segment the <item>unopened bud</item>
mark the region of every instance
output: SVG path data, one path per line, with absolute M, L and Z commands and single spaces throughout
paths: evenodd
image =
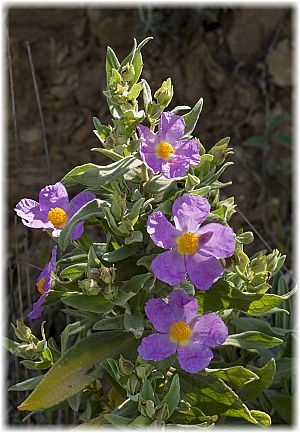
M 112 284 L 115 280 L 116 276 L 116 272 L 114 266 L 109 268 L 102 266 L 101 268 L 100 279 L 106 283 L 107 284 Z
M 146 400 L 141 397 L 139 397 L 139 403 L 138 408 L 141 414 L 147 417 L 152 418 L 154 415 L 155 411 L 154 402 L 151 400 Z
M 137 377 L 135 376 L 131 376 L 128 380 L 126 386 L 127 389 L 129 393 L 133 395 L 138 391 L 140 387 L 140 383 Z
M 83 293 L 84 293 L 90 296 L 94 296 L 98 294 L 101 290 L 101 288 L 100 288 L 95 280 L 90 278 L 88 278 L 78 282 L 79 287 L 82 289 Z
M 159 89 L 155 92 L 154 97 L 156 98 L 157 102 L 160 106 L 166 107 L 170 102 L 173 96 L 173 87 L 171 83 L 171 79 L 169 77 L 168 80 L 164 81 Z
M 128 82 L 131 81 L 134 76 L 135 72 L 134 66 L 131 64 L 126 64 L 123 68 L 121 73 L 123 80 Z
M 128 360 L 124 359 L 122 355 L 121 354 L 119 361 L 119 366 L 121 373 L 125 374 L 126 375 L 130 375 L 133 373 L 134 369 L 134 365 Z
M 160 405 L 155 408 L 155 412 L 154 417 L 155 415 L 156 420 L 161 421 L 165 420 L 166 419 L 169 417 L 169 412 L 168 407 L 166 403 Z
M 22 322 L 17 320 L 16 324 L 17 324 L 16 328 L 14 325 L 15 336 L 16 335 L 18 339 L 22 341 L 29 342 L 31 339 L 32 334 L 31 333 L 31 329 L 28 327 Z

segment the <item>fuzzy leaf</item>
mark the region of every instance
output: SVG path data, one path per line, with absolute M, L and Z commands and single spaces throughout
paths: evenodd
M 49 408 L 65 400 L 83 389 L 97 377 L 102 369 L 102 365 L 108 358 L 117 356 L 128 348 L 131 345 L 132 335 L 121 332 L 104 331 L 93 334 L 82 340 L 70 349 L 57 361 L 31 394 L 18 408 L 20 410 L 33 410 Z

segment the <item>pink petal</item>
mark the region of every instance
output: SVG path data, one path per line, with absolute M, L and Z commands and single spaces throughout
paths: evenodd
M 169 284 L 174 286 L 185 280 L 186 272 L 184 258 L 184 254 L 178 254 L 176 250 L 171 250 L 158 255 L 152 262 L 151 268 L 156 278 Z
M 200 344 L 190 342 L 185 345 L 178 345 L 178 360 L 181 368 L 186 371 L 190 373 L 196 373 L 202 370 L 208 366 L 213 357 L 212 351 L 207 347 Z
M 145 360 L 153 360 L 158 361 L 166 358 L 174 354 L 177 348 L 177 344 L 170 341 L 170 338 L 168 334 L 160 334 L 156 333 L 144 338 L 138 348 L 138 352 L 141 357 Z
M 148 218 L 147 225 L 147 231 L 155 244 L 161 248 L 168 249 L 176 246 L 176 238 L 180 236 L 180 232 L 170 223 L 162 212 L 156 211 L 151 214 Z
M 217 258 L 226 258 L 232 256 L 234 252 L 236 241 L 236 236 L 231 227 L 216 223 L 210 223 L 200 228 L 198 232 L 200 236 L 199 247 L 199 251 Z M 211 234 L 204 241 L 202 244 L 201 240 L 201 236 L 208 235 L 206 234 Z
M 207 257 L 199 253 L 191 255 L 185 255 L 187 273 L 188 273 L 190 281 L 194 284 L 197 289 L 202 290 L 207 290 L 222 276 L 224 272 L 223 268 L 219 262 L 215 257 Z
M 185 232 L 196 232 L 201 224 L 207 217 L 210 211 L 210 206 L 208 201 L 206 198 L 192 194 L 187 194 L 177 198 L 174 203 L 172 208 L 173 216 L 176 228 Z

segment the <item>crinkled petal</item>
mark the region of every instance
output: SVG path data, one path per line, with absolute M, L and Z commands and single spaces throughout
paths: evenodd
M 190 281 L 195 285 L 197 289 L 202 290 L 207 290 L 222 276 L 224 271 L 222 266 L 216 258 L 212 256 L 208 257 L 203 255 L 199 253 L 196 253 L 192 255 L 185 255 L 186 266 L 187 272 L 189 276 Z
M 190 373 L 196 373 L 202 370 L 208 366 L 213 357 L 212 351 L 207 347 L 203 345 L 196 343 L 188 343 L 185 345 L 178 345 L 178 360 L 181 368 L 186 371 Z
M 82 235 L 84 231 L 84 220 L 76 225 L 72 234 L 70 237 L 70 240 L 75 240 L 79 239 Z
M 29 227 L 34 228 L 48 228 L 52 226 L 52 224 L 48 222 L 47 217 L 47 213 L 41 211 L 39 203 L 33 200 L 25 198 L 18 203 L 14 209 L 18 216 L 22 218 L 23 224 Z
M 169 294 L 169 305 L 176 322 L 180 322 L 183 321 L 188 324 L 194 319 L 197 313 L 198 309 L 198 302 L 194 297 L 189 295 L 185 292 L 181 290 L 175 290 Z
M 234 252 L 236 241 L 236 236 L 231 227 L 216 223 L 210 223 L 200 228 L 198 232 L 200 236 L 199 245 L 199 250 L 205 254 L 213 256 L 219 258 L 226 258 L 232 256 Z M 201 236 L 205 236 L 206 238 L 202 244 L 201 240 Z M 207 234 L 211 234 L 210 236 L 206 236 Z
M 186 272 L 184 258 L 184 254 L 178 254 L 176 250 L 171 250 L 158 255 L 152 262 L 151 268 L 156 278 L 169 284 L 174 286 L 185 280 Z
M 55 208 L 57 207 L 66 210 L 68 206 L 69 202 L 68 195 L 67 191 L 63 184 L 59 182 L 55 183 L 57 184 L 47 186 L 40 191 L 39 198 L 39 202 L 40 206 L 43 211 L 48 212 L 51 208 Z
M 176 320 L 170 307 L 170 305 L 165 302 L 160 298 L 153 298 L 148 301 L 145 305 L 145 311 L 148 318 L 152 323 L 156 331 L 164 333 L 169 333 L 171 325 L 176 322 Z
M 67 214 L 70 219 L 81 207 L 82 207 L 89 202 L 95 199 L 96 197 L 97 196 L 93 193 L 89 192 L 81 192 L 75 196 L 70 202 L 66 211 Z
M 195 140 L 179 140 L 172 145 L 175 150 L 176 155 L 182 155 L 188 158 L 190 162 L 190 164 L 194 165 L 199 164 L 201 157 L 199 153 L 200 148 L 198 142 Z
M 167 160 L 162 160 L 162 164 L 161 171 L 164 177 L 168 178 L 173 178 L 182 176 L 186 174 L 189 168 L 190 162 L 189 158 L 186 157 L 182 155 L 176 155 Z
M 228 333 L 228 328 L 222 320 L 218 315 L 209 313 L 195 318 L 190 325 L 192 334 L 191 339 L 194 343 L 199 343 L 205 346 L 214 347 L 222 345 L 225 341 L 227 337 Z
M 156 360 L 156 361 L 164 359 L 174 354 L 177 348 L 177 344 L 170 341 L 170 338 L 168 334 L 153 334 L 149 336 L 144 338 L 138 348 L 138 352 L 141 357 L 145 360 Z
M 154 153 L 143 152 L 142 148 L 140 146 L 140 155 L 142 160 L 147 167 L 155 174 L 159 173 L 161 171 L 162 165 L 162 159 L 156 156 L 156 154 Z
M 206 219 L 209 214 L 211 208 L 209 203 L 207 199 L 203 197 L 193 194 L 187 194 L 177 198 L 174 203 L 172 209 L 175 225 L 179 230 L 185 231 L 196 232 L 202 222 Z
M 157 135 L 153 132 L 147 127 L 143 125 L 138 125 L 137 128 L 138 135 L 142 140 L 141 144 L 141 148 L 143 152 L 151 153 L 155 153 L 156 151 L 155 146 L 156 148 L 157 142 Z
M 174 142 L 177 141 L 184 136 L 185 124 L 184 118 L 178 115 L 169 112 L 164 112 L 161 116 L 158 131 L 159 141 L 165 141 L 173 145 Z
M 155 244 L 160 247 L 165 249 L 169 249 L 176 246 L 176 238 L 180 236 L 180 232 L 170 223 L 162 212 L 156 211 L 149 215 L 147 223 L 147 231 Z
M 32 309 L 28 314 L 27 316 L 28 318 L 33 320 L 38 318 L 43 314 L 44 308 L 43 303 L 45 302 L 46 298 L 46 294 L 42 294 L 37 301 L 33 304 Z

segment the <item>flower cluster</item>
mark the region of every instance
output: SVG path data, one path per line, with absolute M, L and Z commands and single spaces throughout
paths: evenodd
M 184 281 L 187 275 L 198 290 L 207 290 L 222 276 L 224 269 L 218 260 L 232 256 L 235 246 L 235 234 L 230 227 L 215 223 L 202 224 L 207 218 L 210 212 L 210 205 L 207 199 L 193 194 L 187 194 L 175 199 L 172 210 L 174 226 L 161 211 L 154 211 L 148 218 L 146 229 L 154 243 L 159 247 L 170 250 L 156 256 L 152 263 L 152 270 L 155 277 L 172 286 Z M 162 299 L 151 299 L 146 303 L 145 310 L 157 333 L 144 338 L 138 349 L 139 354 L 146 360 L 161 360 L 177 352 L 179 363 L 182 369 L 193 373 L 201 370 L 208 365 L 213 356 L 210 347 L 216 347 L 225 341 L 227 334 L 227 328 L 219 317 L 213 314 L 207 314 L 203 316 L 196 316 L 198 305 L 196 299 L 179 290 L 175 290 L 169 294 L 169 302 L 165 303 Z M 154 173 L 160 173 L 167 178 L 171 178 L 184 175 L 190 166 L 200 163 L 199 146 L 196 140 L 184 139 L 185 123 L 183 118 L 172 113 L 163 113 L 160 119 L 157 135 L 145 126 L 139 125 L 137 129 L 141 140 L 139 152 L 144 163 Z M 86 204 L 95 198 L 95 194 L 88 192 L 81 192 L 69 201 L 68 194 L 63 184 L 59 183 L 47 186 L 40 191 L 39 202 L 24 198 L 16 205 L 15 210 L 26 226 L 46 230 L 55 238 L 59 237 L 62 230 L 76 212 Z M 36 319 L 42 315 L 46 298 L 53 285 L 53 274 L 56 269 L 57 246 L 52 249 L 51 260 L 46 264 L 37 281 L 37 289 L 41 295 L 28 315 L 29 319 Z M 77 240 L 84 232 L 84 220 L 76 225 L 70 239 Z

